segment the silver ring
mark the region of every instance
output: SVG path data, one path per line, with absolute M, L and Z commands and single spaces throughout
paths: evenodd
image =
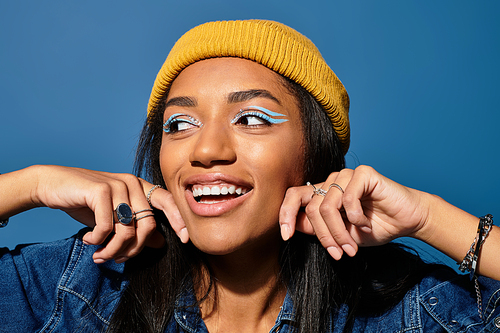
M 134 212 L 134 216 L 136 216 L 138 214 L 145 212 L 151 212 L 154 210 L 152 209 L 144 209 L 136 212 Z
M 326 196 L 327 193 L 328 192 L 320 188 L 318 189 L 312 184 L 309 182 L 307 182 L 306 185 L 309 185 L 313 187 L 313 195 L 311 196 L 317 195 Z
M 136 216 L 135 220 L 137 221 L 144 218 L 152 216 L 154 217 L 154 214 L 149 214 L 142 216 L 137 218 Z
M 157 188 L 162 188 L 162 186 L 160 185 L 154 185 L 149 191 L 147 194 L 146 199 L 147 197 L 147 201 L 151 207 L 153 207 L 151 201 L 151 196 L 154 190 L 159 189 Z
M 116 208 L 115 211 L 117 216 L 118 222 L 119 222 L 124 225 L 127 225 L 131 223 L 134 217 L 134 215 L 131 208 L 128 204 L 124 203 L 120 203 Z
M 342 192 L 343 195 L 344 193 L 344 191 L 341 186 L 335 183 L 332 183 L 329 187 L 329 189 L 333 187 L 337 188 L 338 189 Z

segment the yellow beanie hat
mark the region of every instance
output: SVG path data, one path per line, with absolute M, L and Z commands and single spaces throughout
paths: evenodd
M 344 154 L 348 151 L 350 138 L 349 120 L 348 116 L 349 108 L 349 97 L 343 85 L 326 63 L 317 48 L 309 39 L 290 27 L 277 22 L 264 20 L 245 20 L 241 21 L 225 21 L 209 22 L 198 26 L 188 31 L 175 43 L 157 76 L 151 94 L 148 106 L 148 117 L 161 99 L 167 92 L 171 84 L 179 73 L 190 64 L 205 59 L 217 57 L 235 57 L 247 59 L 257 62 L 282 75 L 294 81 L 306 89 L 320 104 L 328 115 L 340 140 Z

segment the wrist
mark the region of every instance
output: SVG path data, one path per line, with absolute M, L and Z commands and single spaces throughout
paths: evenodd
M 41 207 L 44 206 L 42 202 L 41 197 L 39 193 L 40 187 L 40 175 L 44 174 L 44 170 L 48 166 L 40 165 L 34 165 L 24 169 L 27 173 L 26 177 L 30 186 L 26 188 L 26 194 L 28 195 L 28 199 L 30 203 L 31 208 Z
M 410 236 L 410 237 L 429 243 L 432 236 L 436 234 L 436 227 L 435 223 L 436 219 L 436 209 L 445 202 L 441 197 L 429 193 L 418 191 L 419 199 L 419 204 L 418 206 L 420 211 L 418 215 L 420 219 L 414 232 Z

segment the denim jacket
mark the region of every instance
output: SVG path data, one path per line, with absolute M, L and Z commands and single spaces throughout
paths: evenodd
M 92 256 L 97 247 L 84 245 L 79 235 L 65 240 L 44 244 L 21 245 L 12 251 L 0 248 L 0 332 L 104 332 L 128 282 L 123 270 L 125 264 L 117 264 L 112 261 L 99 265 L 93 263 Z M 482 277 L 478 280 L 481 287 L 483 319 L 479 316 L 474 288 L 468 277 L 444 270 L 433 272 L 410 290 L 397 306 L 380 316 L 354 319 L 353 332 L 496 332 L 500 332 L 500 282 Z M 185 306 L 193 304 L 194 298 L 192 291 L 186 291 L 176 302 L 176 310 L 165 332 L 208 332 L 198 312 L 198 309 Z M 293 304 L 287 294 L 271 333 L 293 332 Z M 342 332 L 346 324 L 348 309 L 342 305 L 331 317 L 329 332 Z

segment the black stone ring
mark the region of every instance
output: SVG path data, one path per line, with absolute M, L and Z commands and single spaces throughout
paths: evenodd
M 116 208 L 115 211 L 117 216 L 118 222 L 119 222 L 124 225 L 128 225 L 133 219 L 133 213 L 131 208 L 128 204 L 124 203 L 120 203 Z

